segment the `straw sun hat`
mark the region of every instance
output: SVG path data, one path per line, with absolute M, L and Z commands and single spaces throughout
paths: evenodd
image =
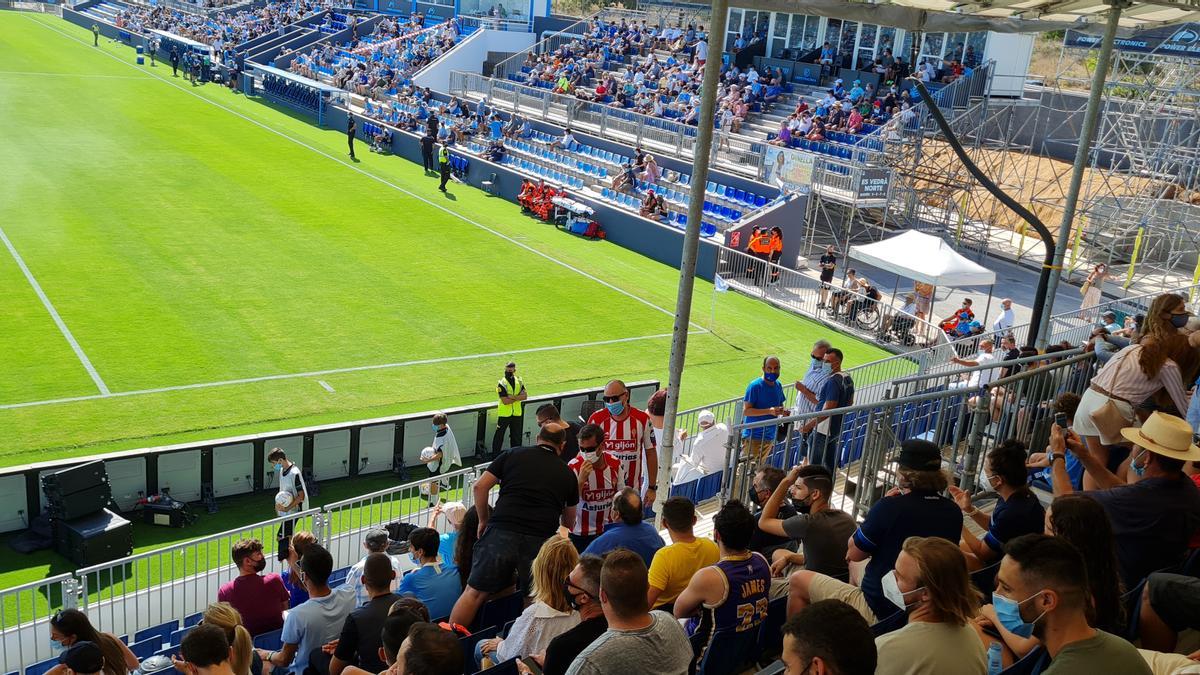
M 1186 421 L 1178 417 L 1158 412 L 1154 412 L 1141 427 L 1125 427 L 1121 432 L 1124 438 L 1138 446 L 1162 456 L 1185 461 L 1200 461 L 1200 448 L 1193 443 L 1193 430 Z

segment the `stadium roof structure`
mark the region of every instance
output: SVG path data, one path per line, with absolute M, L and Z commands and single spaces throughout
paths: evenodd
M 1005 33 L 1040 32 L 1053 30 L 1101 28 L 1111 7 L 1118 3 L 1123 8 L 1119 24 L 1125 30 L 1200 20 L 1200 0 L 1120 0 L 1113 2 L 1097 0 L 876 0 L 872 2 L 848 0 L 808 0 L 799 6 L 792 0 L 735 0 L 729 4 L 742 8 L 790 13 L 801 11 L 806 14 L 853 20 L 896 27 L 914 31 L 955 32 L 988 30 Z

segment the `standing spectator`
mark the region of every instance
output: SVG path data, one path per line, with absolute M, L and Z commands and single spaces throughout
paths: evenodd
M 579 612 L 580 623 L 573 628 L 559 635 L 552 640 L 543 654 L 536 654 L 532 657 L 542 668 L 543 675 L 565 675 L 570 665 L 579 654 L 607 631 L 608 625 L 599 599 L 601 572 L 604 561 L 601 557 L 584 554 L 570 574 L 564 588 L 571 607 Z
M 91 26 L 91 30 L 93 34 L 94 42 L 94 47 L 98 47 L 98 39 L 100 32 L 99 26 L 94 21 Z
M 604 433 L 604 452 L 620 461 L 620 478 L 619 485 L 631 487 L 640 491 L 645 477 L 649 483 L 643 495 L 643 501 L 646 508 L 653 507 L 658 486 L 655 482 L 658 469 L 656 445 L 648 415 L 630 404 L 628 389 L 623 381 L 614 379 L 607 383 L 603 393 L 605 408 L 592 414 L 587 422 L 600 426 Z
M 452 429 L 448 426 L 448 418 L 443 412 L 434 413 L 431 421 L 434 435 L 432 448 L 434 452 L 426 460 L 423 456 L 420 461 L 425 463 L 431 476 L 452 472 L 454 466 L 462 466 L 462 460 L 458 445 Z M 440 480 L 435 479 L 425 486 L 428 491 L 428 497 L 430 508 L 435 508 L 439 504 Z
M 539 429 L 548 424 L 554 424 L 564 429 L 566 434 L 566 443 L 563 454 L 564 461 L 571 462 L 580 452 L 578 440 L 582 425 L 575 421 L 564 420 L 558 408 L 552 403 L 547 403 L 539 406 L 536 412 L 536 418 Z
M 569 538 L 580 554 L 603 533 L 618 489 L 620 463 L 603 450 L 604 432 L 598 425 L 588 423 L 580 430 L 578 436 L 579 454 L 568 462 L 568 466 L 577 476 L 580 494 L 580 503 L 575 524 L 569 534 Z
M 931 284 L 920 282 L 914 282 L 914 292 L 916 299 L 917 311 L 916 316 L 920 319 L 925 320 L 931 316 L 932 306 L 934 297 L 935 287 Z
M 906 626 L 876 638 L 879 661 L 878 675 L 926 674 L 931 675 L 987 675 L 988 669 L 984 647 L 973 627 L 972 620 L 980 606 L 979 592 L 972 586 L 963 552 L 946 539 L 910 537 L 904 543 L 893 570 L 884 580 L 885 594 L 894 605 L 908 613 Z
M 678 619 L 688 619 L 687 630 L 692 637 L 697 663 L 702 660 L 706 651 L 712 646 L 714 635 L 719 631 L 727 640 L 729 634 L 756 629 L 766 618 L 771 575 L 769 561 L 759 553 L 749 550 L 750 537 L 755 530 L 753 515 L 740 501 L 732 500 L 723 505 L 713 519 L 714 533 L 722 556 L 716 564 L 699 569 L 675 602 L 674 613 Z
M 688 498 L 677 496 L 668 499 L 663 506 L 662 519 L 672 543 L 656 552 L 649 568 L 648 606 L 669 611 L 672 604 L 700 568 L 717 563 L 720 556 L 718 547 L 711 539 L 695 536 L 693 531 L 697 518 L 694 505 Z
M 279 448 L 273 448 L 267 456 L 267 460 L 272 463 L 278 476 L 278 491 L 275 504 L 277 517 L 281 517 L 309 509 L 309 500 L 301 468 L 289 460 L 283 450 Z M 294 520 L 289 520 L 282 524 L 281 532 L 285 537 L 292 534 L 294 526 Z M 279 495 L 290 495 L 290 501 L 282 502 Z
M 1012 302 L 1011 298 L 1003 298 L 1000 303 L 1000 312 L 997 316 L 992 325 L 992 329 L 996 336 L 1002 336 L 1008 333 L 1014 324 L 1015 320 L 1014 313 L 1012 309 Z
M 180 647 L 181 659 L 173 659 L 177 671 L 197 675 L 233 675 L 237 672 L 231 662 L 232 646 L 228 640 L 224 631 L 220 627 L 203 624 L 195 627 L 183 638 Z
M 506 364 L 503 377 L 498 381 L 497 390 L 498 402 L 496 427 L 492 440 L 492 458 L 498 456 L 501 450 L 506 429 L 509 435 L 510 447 L 515 448 L 521 446 L 521 435 L 523 427 L 523 402 L 529 397 L 522 379 L 516 372 L 517 368 L 516 363 L 511 361 Z
M 110 633 L 101 633 L 96 630 L 82 611 L 75 609 L 64 609 L 54 614 L 49 620 L 50 640 L 54 648 L 69 648 L 79 643 L 88 642 L 97 646 L 102 653 L 104 662 L 103 673 L 107 675 L 126 675 L 138 667 L 138 659 L 118 638 Z
M 495 638 L 478 643 L 476 656 L 489 655 L 494 662 L 499 663 L 515 658 L 525 658 L 537 653 L 543 653 L 553 639 L 578 625 L 581 619 L 568 600 L 566 585 L 570 574 L 579 561 L 579 555 L 568 540 L 556 536 L 546 539 L 532 565 L 533 586 L 532 593 L 533 602 L 521 613 L 505 638 Z
M 443 143 L 439 149 L 438 162 L 440 177 L 440 183 L 438 189 L 443 192 L 446 192 L 446 186 L 450 179 L 451 174 L 450 161 L 450 153 L 448 143 Z
M 279 651 L 258 650 L 260 657 L 274 667 L 289 669 L 295 673 L 302 673 L 309 664 L 314 651 L 319 655 L 322 646 L 338 637 L 345 619 L 354 608 L 354 595 L 350 593 L 333 593 L 327 583 L 334 564 L 328 551 L 317 543 L 306 548 L 303 557 L 299 559 L 300 580 L 309 596 L 308 600 L 289 611 L 285 619 L 281 637 L 282 647 Z
M 778 382 L 781 366 L 779 358 L 772 355 L 764 358 L 762 364 L 762 375 L 751 381 L 747 387 L 743 400 L 743 424 L 771 420 L 787 414 L 787 410 L 784 406 L 786 397 L 782 385 Z M 755 466 L 764 463 L 774 444 L 777 430 L 777 425 L 768 425 L 762 427 L 743 430 L 742 457 L 748 459 Z
M 757 524 L 766 503 L 784 482 L 786 474 L 779 468 L 772 466 L 763 466 L 756 471 L 752 479 L 749 497 L 756 510 L 752 515 Z M 785 549 L 790 553 L 795 550 L 795 543 L 793 539 L 782 533 L 769 532 L 755 526 L 752 531 L 749 549 L 760 553 L 770 561 L 776 550 Z M 782 501 L 778 507 L 777 518 L 784 519 L 797 515 L 795 508 L 789 501 Z
M 1002 558 L 1004 543 L 1020 535 L 1043 532 L 1045 520 L 1045 511 L 1037 497 L 1028 486 L 1028 473 L 1025 466 L 1026 450 L 1024 443 L 1014 438 L 999 444 L 986 454 L 984 475 L 987 486 L 997 494 L 998 498 L 990 517 L 973 505 L 970 495 L 960 487 L 952 485 L 948 488 L 955 502 L 967 517 L 971 518 L 977 526 L 987 529 L 982 539 L 976 537 L 964 522 L 960 545 L 966 557 L 968 569 L 974 571 Z
M 846 561 L 847 543 L 857 528 L 856 522 L 849 514 L 831 507 L 829 501 L 833 492 L 832 477 L 823 466 L 809 465 L 794 467 L 773 492 L 758 519 L 758 528 L 762 531 L 791 538 L 800 542 L 803 551 L 798 553 L 785 549 L 776 550 L 771 558 L 773 576 L 782 576 L 800 568 L 841 580 L 849 580 L 849 571 Z M 799 508 L 799 512 L 785 517 L 782 508 L 789 493 Z
M 431 623 L 420 622 L 413 625 L 397 653 L 395 663 L 388 671 L 389 675 L 458 675 L 463 672 L 464 656 L 458 640 L 455 634 Z
M 574 527 L 579 496 L 578 481 L 559 456 L 565 444 L 565 431 L 546 427 L 539 432 L 536 446 L 511 449 L 491 462 L 472 488 L 478 515 L 480 537 L 474 548 L 467 586 L 451 612 L 451 622 L 471 626 L 478 610 L 488 598 L 516 582 L 518 592 L 528 592 L 530 565 L 544 541 L 555 534 L 560 524 L 569 530 Z M 500 489 L 494 508 L 491 504 L 489 493 L 498 484 Z
M 434 159 L 434 148 L 436 140 L 432 132 L 428 128 L 420 140 L 420 145 L 422 160 L 424 171 L 427 174 L 436 172 L 436 167 Z
M 1041 671 L 1044 675 L 1065 675 L 1077 673 L 1095 673 L 1150 674 L 1150 669 L 1134 646 L 1121 638 L 1090 626 L 1088 619 L 1090 601 L 1085 575 L 1080 572 L 1086 565 L 1079 551 L 1066 541 L 1045 535 L 1032 534 L 1019 537 L 1008 543 L 997 575 L 993 603 L 998 618 L 1009 631 L 1022 636 L 1034 635 L 1041 640 L 1051 658 L 1050 666 Z
M 357 131 L 357 122 L 352 114 L 348 115 L 347 130 L 347 140 L 349 151 L 349 155 L 352 160 L 356 160 L 354 149 L 354 143 Z
M 831 374 L 825 370 L 824 357 L 831 345 L 827 339 L 819 339 L 814 344 L 811 353 L 810 365 L 802 380 L 796 381 L 795 385 L 797 392 L 791 414 L 798 415 L 815 411 L 819 403 L 824 384 Z M 796 457 L 798 461 L 807 457 L 807 451 L 811 444 L 811 434 L 800 433 L 798 424 L 795 431 L 797 450 Z
M 172 44 L 169 57 L 173 72 L 173 77 L 178 77 L 178 69 L 180 61 L 180 58 L 177 46 L 173 45 Z
M 1084 310 L 1101 304 L 1103 292 L 1103 286 L 1108 277 L 1108 269 L 1106 263 L 1097 263 L 1089 274 L 1081 288 L 1082 297 L 1080 318 L 1085 320 L 1088 318 Z
M 370 600 L 371 592 L 364 582 L 364 573 L 367 562 L 375 553 L 386 555 L 395 573 L 394 580 L 398 580 L 406 571 L 398 560 L 386 553 L 390 543 L 387 529 L 377 527 L 368 531 L 363 540 L 363 547 L 367 553 L 361 559 L 350 567 L 342 591 L 348 590 L 355 595 L 355 607 L 363 607 Z M 395 590 L 397 584 L 393 581 L 388 590 Z
M 427 607 L 432 617 L 437 618 L 448 616 L 460 594 L 462 587 L 458 569 L 452 565 L 444 565 L 439 556 L 440 541 L 437 531 L 430 528 L 418 528 L 409 535 L 409 548 L 412 561 L 418 568 L 414 571 L 403 576 L 399 583 L 398 594 L 415 597 Z
M 868 511 L 867 516 L 848 544 L 847 562 L 860 562 L 869 559 L 860 588 L 807 570 L 791 574 L 788 608 L 789 616 L 811 603 L 825 599 L 838 599 L 853 605 L 871 624 L 896 612 L 895 605 L 885 596 L 882 579 L 894 567 L 905 540 L 912 536 L 925 537 L 937 536 L 957 543 L 962 525 L 962 512 L 951 500 L 940 495 L 948 488 L 949 479 L 941 467 L 942 458 L 939 448 L 931 442 L 919 439 L 908 439 L 902 443 L 897 459 L 898 485 Z
M 825 252 L 819 259 L 818 264 L 820 271 L 820 284 L 818 309 L 823 309 L 827 301 L 829 292 L 833 282 L 836 266 L 837 258 L 834 245 L 828 245 Z
M 652 524 L 643 520 L 641 501 L 636 490 L 627 487 L 620 490 L 612 501 L 613 520 L 605 527 L 605 531 L 586 548 L 586 553 L 600 556 L 616 548 L 625 548 L 641 555 L 645 563 L 649 566 L 657 551 L 663 547 L 663 541 L 659 533 Z
M 1055 495 L 1073 493 L 1061 456 L 1067 446 L 1076 454 L 1100 489 L 1083 493 L 1100 502 L 1112 523 L 1123 579 L 1130 588 L 1150 573 L 1179 562 L 1184 554 L 1192 535 L 1200 526 L 1200 490 L 1182 470 L 1186 462 L 1200 460 L 1200 448 L 1193 444 L 1191 427 L 1179 417 L 1154 412 L 1141 427 L 1129 427 L 1121 430 L 1125 439 L 1135 445 L 1128 465 L 1136 481 L 1129 484 L 1112 473 L 1090 451 L 1072 430 L 1064 432 L 1057 424 L 1051 427 L 1050 463 Z
M 381 552 L 372 552 L 365 558 L 361 580 L 368 595 L 368 601 L 350 613 L 343 625 L 328 668 L 329 675 L 341 675 L 347 666 L 354 666 L 372 673 L 382 672 L 387 667 L 380 655 L 382 649 L 381 632 L 392 604 L 401 598 L 390 590 L 395 585 L 396 575 L 391 556 Z M 454 591 L 458 591 L 457 580 Z
M 245 626 L 254 636 L 282 628 L 284 613 L 289 607 L 289 594 L 278 574 L 262 575 L 266 562 L 261 541 L 255 539 L 244 539 L 233 544 L 231 555 L 239 576 L 220 586 L 216 600 L 229 604 L 240 613 Z
M 653 671 L 661 675 L 686 675 L 692 660 L 692 648 L 680 624 L 667 612 L 649 611 L 647 600 L 647 569 L 640 556 L 630 551 L 616 550 L 604 559 L 601 575 L 600 599 L 609 629 L 579 654 L 568 670 L 568 675 L 604 675 L 645 672 L 648 664 L 654 664 Z
M 790 618 L 783 626 L 783 649 L 781 658 L 786 667 L 785 675 L 806 675 L 823 673 L 827 675 L 875 675 L 877 664 L 877 653 L 874 638 L 864 618 L 851 607 L 837 600 L 825 600 L 810 605 Z
M 807 420 L 800 428 L 800 434 L 808 434 L 815 431 L 809 461 L 824 466 L 831 475 L 835 474 L 840 444 L 841 427 L 843 419 L 843 414 L 828 414 Z M 818 403 L 818 410 L 824 411 L 847 407 L 853 404 L 854 394 L 854 384 L 850 375 L 842 372 L 843 354 L 840 349 L 831 347 L 823 354 L 824 370 L 828 377 L 823 384 Z

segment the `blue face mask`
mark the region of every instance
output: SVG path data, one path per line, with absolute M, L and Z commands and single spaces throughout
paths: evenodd
M 1147 468 L 1145 461 L 1140 465 L 1136 462 L 1145 456 L 1148 451 L 1142 449 L 1142 452 L 1132 458 L 1130 462 L 1130 468 L 1132 469 L 1136 476 L 1140 478 L 1144 476 Z
M 825 374 L 832 374 L 832 364 L 828 362 L 822 362 L 821 371 Z
M 1031 636 L 1036 622 L 1041 619 L 1044 614 L 1040 615 L 1032 622 L 1026 622 L 1021 617 L 1019 608 L 1021 604 L 1037 596 L 1041 591 L 1019 602 L 1008 598 L 996 592 L 993 593 L 993 606 L 1000 622 L 1005 629 L 1025 639 Z
M 57 640 L 51 638 L 49 641 L 49 646 L 52 654 L 56 654 L 62 652 L 66 647 Z
M 618 402 L 605 403 L 606 407 L 610 414 L 614 416 L 619 416 L 624 413 L 625 407 L 623 402 L 617 401 Z
M 277 463 L 273 465 L 275 466 L 274 467 L 277 472 L 282 472 L 284 467 L 282 463 Z
M 439 426 L 436 424 L 431 424 L 432 428 L 435 432 L 439 430 Z
M 773 383 L 777 381 L 779 377 L 779 373 L 765 372 L 763 376 L 764 380 L 769 383 Z

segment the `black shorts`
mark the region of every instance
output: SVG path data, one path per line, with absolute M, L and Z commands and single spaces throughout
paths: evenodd
M 468 584 L 474 589 L 489 593 L 496 593 L 516 583 L 518 592 L 527 592 L 530 587 L 530 571 L 532 562 L 547 537 L 521 534 L 506 530 L 489 527 L 475 545 L 472 555 L 472 566 Z
M 1200 578 L 1168 573 L 1154 573 L 1148 577 L 1149 598 L 1152 608 L 1173 631 L 1180 632 L 1189 628 L 1200 629 Z

